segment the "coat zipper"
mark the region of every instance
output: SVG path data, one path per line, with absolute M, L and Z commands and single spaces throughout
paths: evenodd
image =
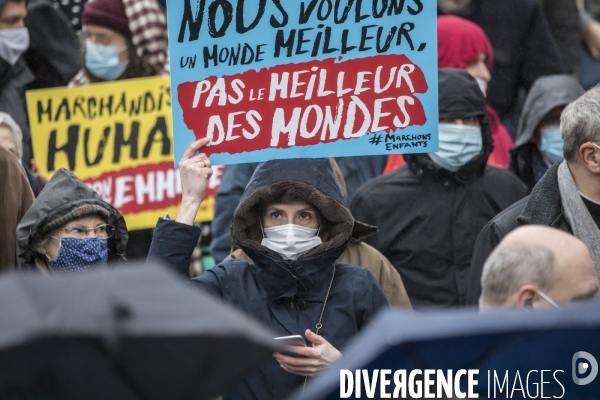
M 290 300 L 291 308 L 290 313 L 293 319 L 295 320 L 296 318 L 296 312 L 294 297 L 293 295 Z M 291 262 L 288 262 L 288 270 L 292 271 L 291 270 Z

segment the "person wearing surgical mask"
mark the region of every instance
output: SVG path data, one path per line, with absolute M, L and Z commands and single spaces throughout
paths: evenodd
M 486 33 L 476 24 L 466 19 L 455 16 L 448 15 L 438 17 L 437 25 L 438 29 L 438 68 L 458 68 L 466 70 L 476 80 L 487 101 L 489 84 L 492 79 L 492 68 L 494 57 L 494 51 Z M 513 141 L 507 129 L 502 123 L 498 114 L 486 100 L 486 109 L 494 143 L 494 148 L 488 159 L 488 165 L 504 168 L 508 167 L 510 159 L 509 152 L 513 147 Z
M 26 1 L 5 1 L 0 16 L 0 57 L 10 65 L 14 66 L 29 46 L 29 32 L 24 23 L 25 18 L 27 14 L 26 5 Z
M 193 284 L 221 298 L 260 321 L 272 330 L 275 336 L 301 335 L 308 346 L 288 346 L 287 352 L 277 352 L 253 374 L 224 392 L 223 399 L 283 399 L 304 385 L 340 358 L 350 339 L 370 323 L 377 312 L 387 308 L 389 304 L 381 287 L 371 272 L 362 267 L 336 261 L 345 251 L 352 237 L 354 219 L 347 207 L 345 198 L 329 159 L 290 159 L 263 162 L 257 166 L 241 198 L 233 217 L 231 232 L 232 241 L 248 255 L 251 260 L 235 259 L 226 260 L 192 280 Z M 186 275 L 189 269 L 189 261 L 201 230 L 192 224 L 204 195 L 194 187 L 205 180 L 194 165 L 210 166 L 209 160 L 199 161 L 204 155 L 194 156 L 194 148 L 188 148 L 179 164 L 182 180 L 183 193 L 199 193 L 196 203 L 183 201 L 176 222 L 164 218 L 157 225 L 149 258 L 164 259 L 178 253 L 183 261 L 173 266 Z
M 22 269 L 33 269 L 43 272 L 72 273 L 88 271 L 105 267 L 110 260 L 125 260 L 124 252 L 128 237 L 126 225 L 122 215 L 108 203 L 100 199 L 97 193 L 82 182 L 71 172 L 65 169 L 59 169 L 36 199 L 20 221 L 16 229 L 17 253 L 17 268 Z
M 493 48 L 487 36 L 481 27 L 466 19 L 455 16 L 448 15 L 437 18 L 438 68 L 457 68 L 465 70 L 476 80 L 481 91 L 487 99 L 488 95 L 488 87 L 492 78 L 491 74 L 494 56 Z M 507 168 L 511 159 L 509 153 L 514 145 L 510 133 L 502 123 L 498 114 L 489 103 L 485 105 L 494 144 L 494 148 L 487 161 L 488 165 L 503 168 Z M 385 172 L 389 172 L 405 164 L 403 155 L 391 155 L 388 161 Z
M 487 116 L 485 98 L 476 80 L 464 69 L 439 69 L 438 74 L 439 127 L 438 132 L 439 144 L 433 139 L 427 147 L 439 146 L 437 150 L 422 154 L 405 154 L 406 166 L 369 182 L 360 189 L 353 200 L 350 209 L 356 219 L 378 227 L 379 233 L 365 241 L 387 257 L 400 274 L 414 309 L 458 306 L 466 302 L 471 256 L 477 235 L 486 223 L 498 213 L 526 195 L 526 187 L 509 171 L 486 164 L 493 149 L 493 139 Z
M 560 127 L 560 117 L 562 112 L 569 103 L 575 100 L 583 94 L 583 89 L 575 79 L 568 75 L 553 75 L 540 78 L 533 85 L 527 97 L 522 113 L 515 147 L 511 152 L 511 162 L 509 170 L 519 177 L 531 190 L 553 164 L 564 161 L 563 148 L 563 140 Z
M 94 0 L 87 3 L 82 14 L 83 52 L 83 68 L 71 81 L 70 86 L 80 86 L 92 83 L 131 79 L 169 74 L 169 67 L 166 20 L 156 0 L 138 0 L 134 1 L 112 0 Z
M 263 233 L 262 245 L 282 255 L 285 259 L 296 260 L 300 256 L 322 243 L 322 241 L 319 235 L 320 229 L 320 218 L 315 208 L 304 202 L 300 201 L 294 201 L 287 203 L 276 203 L 268 205 L 261 218 L 260 223 Z

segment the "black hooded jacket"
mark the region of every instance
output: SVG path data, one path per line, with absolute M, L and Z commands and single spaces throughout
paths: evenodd
M 549 112 L 558 107 L 564 107 L 581 96 L 585 92 L 575 79 L 567 75 L 552 75 L 540 78 L 533 85 L 527 97 L 521 116 L 518 132 L 515 141 L 515 147 L 511 152 L 511 159 L 509 170 L 519 177 L 531 190 L 549 167 L 544 160 L 541 152 L 535 143 L 530 142 L 539 125 Z M 542 169 L 536 173 L 535 169 Z M 535 179 L 537 174 L 539 178 Z
M 192 280 L 195 284 L 215 294 L 269 326 L 276 336 L 303 335 L 306 329 L 315 330 L 332 276 L 334 277 L 322 320 L 322 328 L 319 333 L 341 352 L 350 339 L 371 320 L 378 311 L 388 306 L 384 293 L 373 275 L 362 267 L 335 263 L 347 246 L 351 237 L 354 221 L 346 205 L 341 189 L 328 159 L 295 159 L 271 161 L 259 164 L 248 185 L 235 212 L 232 229 L 232 238 L 255 263 L 251 264 L 242 260 L 227 260 Z M 327 232 L 324 242 L 296 260 L 285 260 L 278 254 L 261 245 L 262 236 L 258 217 L 260 205 L 277 201 L 286 201 L 301 199 L 314 207 L 323 218 L 321 229 Z M 289 393 L 304 382 L 305 378 L 285 372 L 273 358 L 254 373 L 223 394 L 223 399 L 244 399 L 277 400 L 285 398 Z M 171 248 L 185 240 L 186 234 L 174 235 L 172 229 L 183 229 L 182 224 L 163 220 L 157 225 L 149 258 L 165 258 L 165 250 L 170 263 L 174 260 Z M 187 259 L 175 268 L 184 271 L 189 264 Z
M 506 171 L 486 165 L 487 159 L 493 148 L 491 134 L 485 110 L 485 101 L 475 80 L 463 70 L 443 69 L 439 71 L 439 101 L 440 119 L 478 116 L 481 125 L 483 144 L 482 152 L 456 172 L 445 170 L 433 162 L 427 154 L 405 155 L 407 165 L 387 175 L 374 179 L 359 189 L 350 208 L 355 218 L 378 227 L 380 232 L 366 241 L 385 255 L 400 273 L 413 307 L 460 305 L 465 303 L 472 251 L 477 235 L 483 226 L 500 211 L 526 195 L 526 188 L 514 175 Z

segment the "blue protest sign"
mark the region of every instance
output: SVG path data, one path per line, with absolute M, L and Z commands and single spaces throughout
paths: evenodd
M 438 148 L 436 1 L 418 0 L 170 0 L 168 10 L 175 147 L 175 160 L 179 159 L 187 146 L 194 140 L 208 136 L 212 142 L 204 150 L 215 164 L 254 162 L 281 158 L 319 157 L 436 152 Z

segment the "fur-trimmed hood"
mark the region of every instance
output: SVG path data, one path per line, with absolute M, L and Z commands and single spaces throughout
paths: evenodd
M 348 241 L 352 235 L 354 220 L 347 206 L 339 183 L 336 178 L 332 167 L 328 159 L 293 159 L 271 161 L 259 164 L 245 190 L 235 213 L 232 228 L 232 237 L 238 245 L 246 251 L 275 253 L 260 244 L 262 237 L 259 226 L 259 210 L 260 204 L 282 201 L 301 200 L 313 206 L 319 212 L 327 226 L 327 237 L 325 242 L 299 258 L 305 258 L 334 249 L 340 248 L 340 255 L 346 246 Z
M 333 265 L 346 248 L 352 235 L 354 220 L 346 205 L 342 191 L 328 159 L 293 159 L 271 161 L 259 164 L 245 190 L 234 215 L 232 229 L 232 240 L 255 262 L 252 266 L 257 277 L 271 297 L 291 297 L 301 288 L 314 292 L 314 288 L 323 286 L 330 278 Z M 295 260 L 284 260 L 281 255 L 261 245 L 262 235 L 259 219 L 261 205 L 273 202 L 287 202 L 294 200 L 301 200 L 311 205 L 321 214 L 321 235 L 323 243 Z

